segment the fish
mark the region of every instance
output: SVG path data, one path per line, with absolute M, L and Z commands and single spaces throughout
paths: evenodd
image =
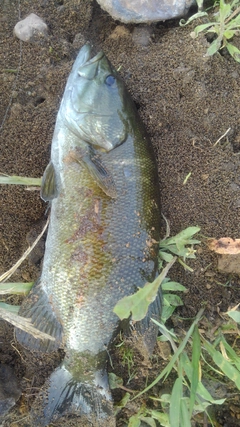
M 22 304 L 19 315 L 30 319 L 37 329 L 50 335 L 54 340 L 40 340 L 16 328 L 16 339 L 25 347 L 37 352 L 48 353 L 60 348 L 64 349 L 65 355 L 61 365 L 55 369 L 44 385 L 31 410 L 33 426 L 46 426 L 51 422 L 75 416 L 86 426 L 115 426 L 112 398 L 108 383 L 107 366 L 110 348 L 122 325 L 113 310 L 119 300 L 134 293 L 148 282 L 152 282 L 158 273 L 158 244 L 160 232 L 160 200 L 157 165 L 153 149 L 136 107 L 121 78 L 102 50 L 93 56 L 90 44 L 86 44 L 80 50 L 68 78 L 56 121 L 51 148 L 51 158 L 42 178 L 41 198 L 50 204 L 50 220 L 41 275 Z M 128 319 L 129 326 L 140 339 L 148 354 L 152 353 L 157 334 L 157 328 L 150 318 L 160 319 L 162 301 L 160 290 L 156 300 L 150 304 L 147 316 L 140 322 L 134 324 Z

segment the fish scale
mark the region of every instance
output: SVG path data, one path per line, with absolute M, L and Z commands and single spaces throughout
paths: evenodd
M 58 115 L 52 142 L 51 160 L 44 174 L 41 193 L 44 200 L 49 201 L 51 206 L 50 221 L 41 276 L 21 307 L 21 315 L 32 318 L 35 327 L 53 336 L 55 341 L 41 341 L 17 329 L 17 339 L 25 346 L 37 351 L 48 352 L 60 347 L 65 349 L 65 357 L 61 365 L 50 376 L 33 406 L 32 413 L 34 426 L 44 426 L 64 416 L 75 415 L 86 417 L 90 424 L 98 426 L 103 422 L 115 425 L 115 421 L 106 372 L 107 352 L 121 325 L 113 309 L 116 304 L 122 297 L 133 294 L 138 288 L 155 279 L 158 265 L 158 249 L 160 213 L 157 169 L 152 148 L 136 109 L 119 76 L 102 52 L 90 59 L 90 46 L 86 45 L 81 50 L 75 62 L 67 83 Z M 147 351 L 151 354 L 158 330 L 149 317 L 159 318 L 161 307 L 160 293 L 150 306 L 146 318 L 134 326 Z

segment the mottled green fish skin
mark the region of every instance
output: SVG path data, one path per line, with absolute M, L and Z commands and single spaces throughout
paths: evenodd
M 67 353 L 62 367 L 77 381 L 92 384 L 98 382 L 106 401 L 110 399 L 103 373 L 102 380 L 96 380 L 96 372 L 104 372 L 107 356 L 106 351 L 119 330 L 119 320 L 112 310 L 121 297 L 130 295 L 156 277 L 160 220 L 160 199 L 156 164 L 152 147 L 136 109 L 120 77 L 102 52 L 90 61 L 90 46 L 83 46 L 74 65 L 67 84 L 58 116 L 52 144 L 51 161 L 55 176 L 55 187 L 52 191 L 51 214 L 41 279 L 23 305 L 22 315 L 32 315 L 39 302 L 47 298 L 46 312 L 42 310 L 45 320 L 41 320 L 41 310 L 37 309 L 35 317 L 36 326 L 56 337 L 57 346 L 62 345 Z M 20 342 L 40 351 L 52 351 L 51 342 L 39 342 L 18 332 L 18 338 Z M 98 163 L 103 166 L 99 178 L 94 179 L 91 169 L 99 171 Z M 157 317 L 160 310 L 159 302 L 152 311 Z M 149 334 L 156 338 L 156 329 L 149 327 Z M 48 323 L 48 310 L 52 313 L 53 322 Z M 148 320 L 142 328 L 143 333 L 148 332 Z M 79 412 L 88 413 L 86 409 L 78 407 Z M 97 416 L 104 417 L 103 408 Z M 43 420 L 38 425 L 45 425 Z

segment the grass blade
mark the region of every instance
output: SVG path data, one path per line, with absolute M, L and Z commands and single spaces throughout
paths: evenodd
M 20 307 L 20 306 L 13 305 L 7 304 L 3 302 L 0 302 L 0 309 L 3 309 L 11 313 L 13 313 L 18 314 Z
M 190 408 L 189 406 L 190 417 L 191 417 L 194 405 L 196 398 L 196 392 L 198 387 L 199 377 L 199 363 L 201 352 L 201 344 L 199 332 L 197 326 L 195 326 L 193 334 L 192 355 L 192 376 L 191 380 L 190 399 Z
M 194 330 L 195 325 L 198 323 L 204 311 L 204 309 L 200 309 L 195 319 L 187 332 L 185 337 L 180 344 L 177 350 L 172 357 L 170 361 L 157 378 L 149 385 L 142 391 L 135 396 L 132 400 L 136 399 L 138 397 L 146 392 L 150 389 L 156 384 L 163 378 L 168 376 L 183 350 L 188 342 L 190 337 L 192 334 Z
M 6 176 L 0 175 L 0 184 L 5 184 L 17 185 L 36 186 L 41 186 L 41 183 L 42 179 L 40 178 L 33 178 L 18 176 L 12 175 L 14 176 Z
M 208 391 L 204 386 L 201 381 L 198 382 L 197 393 L 197 401 L 199 402 L 200 406 L 202 406 L 204 402 L 208 402 L 212 404 L 220 404 L 220 405 L 226 400 L 224 399 L 214 400 L 214 399 Z M 190 361 L 186 352 L 183 352 L 182 355 L 184 370 L 189 381 L 190 383 L 192 376 L 192 365 Z M 204 407 L 202 407 L 202 412 L 204 409 Z
M 14 294 L 17 295 L 26 295 L 30 291 L 32 287 L 34 282 L 31 282 L 27 283 L 6 283 L 0 284 L 0 295 Z
M 169 410 L 169 415 L 170 423 L 171 427 L 179 427 L 180 417 L 180 408 L 182 397 L 182 391 L 183 393 L 182 386 L 182 377 L 178 377 L 180 378 L 177 378 L 173 386 L 172 392 L 171 394 Z
M 215 363 L 227 377 L 235 383 L 236 387 L 240 390 L 240 377 L 239 372 L 230 362 L 226 360 L 220 352 L 215 349 L 213 345 L 212 345 L 204 339 L 204 346 L 207 351 L 211 356 L 213 360 Z
M 181 406 L 180 404 L 181 411 L 180 413 L 181 427 L 191 427 L 191 420 L 190 415 L 188 411 L 187 403 L 186 399 L 181 399 Z
M 224 346 L 227 353 L 227 354 L 231 360 L 235 365 L 238 370 L 240 371 L 240 359 L 239 357 L 233 349 L 227 342 L 224 337 L 222 337 L 221 342 L 223 346 Z

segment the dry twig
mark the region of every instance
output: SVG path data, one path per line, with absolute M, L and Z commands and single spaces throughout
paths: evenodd
M 5 309 L 1 308 L 0 309 L 0 318 L 1 318 L 10 323 L 14 326 L 34 336 L 35 338 L 40 339 L 48 339 L 55 342 L 55 338 L 35 328 L 33 324 L 31 323 L 31 319 L 22 317 L 14 313 L 12 313 Z

